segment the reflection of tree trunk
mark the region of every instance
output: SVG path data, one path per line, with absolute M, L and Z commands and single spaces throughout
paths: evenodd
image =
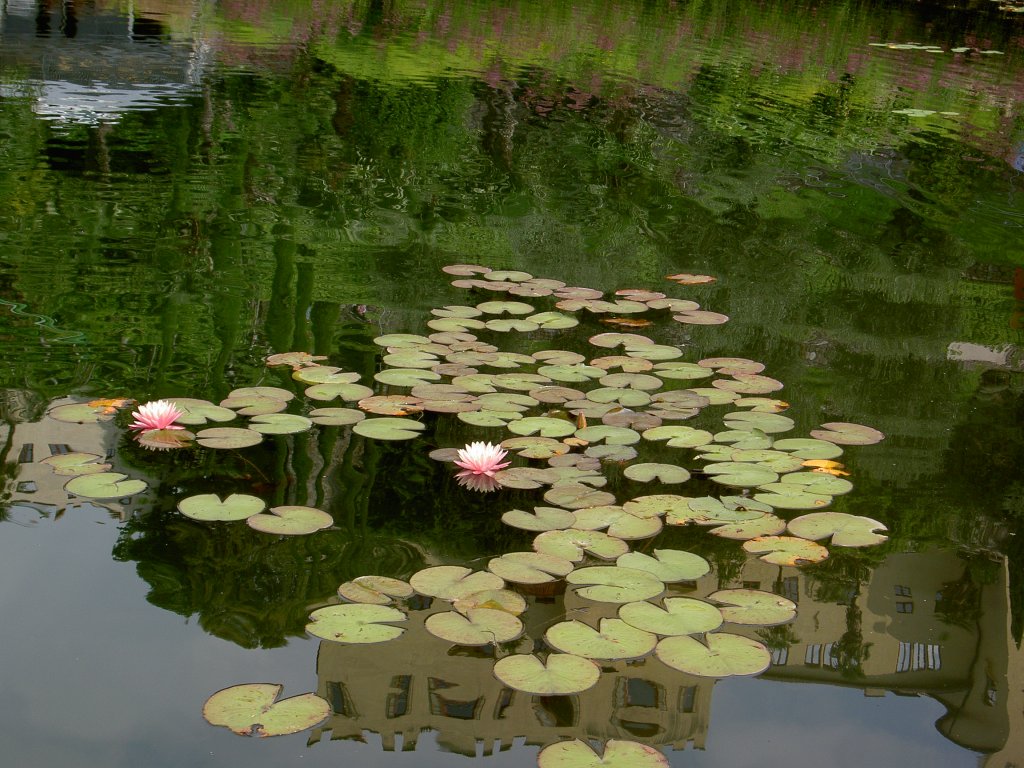
M 835 654 L 841 675 L 845 678 L 864 678 L 863 663 L 869 658 L 871 643 L 864 644 L 862 630 L 862 613 L 859 603 L 861 586 L 859 581 L 847 607 L 846 618 L 847 630 L 835 645 Z
M 513 139 L 517 123 L 514 114 L 516 103 L 510 91 L 499 88 L 488 88 L 485 93 L 484 101 L 486 105 L 486 111 L 481 121 L 482 131 L 482 148 L 495 164 L 511 177 L 516 177 Z

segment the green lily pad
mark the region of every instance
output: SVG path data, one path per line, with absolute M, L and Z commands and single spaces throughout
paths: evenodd
M 663 582 L 695 581 L 710 572 L 710 564 L 702 557 L 694 553 L 679 550 L 655 549 L 654 557 L 640 552 L 629 552 L 617 558 L 616 565 L 646 572 Z
M 229 393 L 228 397 L 220 402 L 221 407 L 233 409 L 242 415 L 250 416 L 262 414 L 280 412 L 287 406 L 287 402 L 294 398 L 294 394 L 288 390 L 276 387 L 264 386 L 238 388 Z
M 596 490 L 580 483 L 565 483 L 554 486 L 544 494 L 544 500 L 550 504 L 563 508 L 574 510 L 595 506 L 600 506 L 613 503 L 615 499 L 614 495 L 603 491 Z
M 638 345 L 626 343 L 625 348 L 626 356 L 637 357 L 653 361 L 658 361 L 673 360 L 682 356 L 683 352 L 680 348 L 668 345 L 652 344 L 642 344 Z
M 612 348 L 620 346 L 629 345 L 636 347 L 653 344 L 652 340 L 645 336 L 637 334 L 627 333 L 607 332 L 590 337 L 589 341 L 592 345 L 604 348 Z
M 202 521 L 240 521 L 262 512 L 265 507 L 263 500 L 251 495 L 234 493 L 222 501 L 216 494 L 200 494 L 184 498 L 178 502 L 177 507 L 180 512 L 191 519 Z
M 538 754 L 538 768 L 668 768 L 669 764 L 664 755 L 656 749 L 636 742 L 616 740 L 612 739 L 606 743 L 603 754 L 599 756 L 590 745 L 578 740 L 560 741 L 546 747 Z
M 236 412 L 227 408 L 214 404 L 210 401 L 191 398 L 167 398 L 167 400 L 175 405 L 182 415 L 175 419 L 176 423 L 187 425 L 198 425 L 210 422 L 226 422 L 237 418 Z
M 476 571 L 460 566 L 437 566 L 420 570 L 409 579 L 410 585 L 421 594 L 446 600 L 453 601 L 484 590 L 504 588 L 504 582 L 501 578 L 487 571 Z
M 503 514 L 501 520 L 506 524 L 520 529 L 538 532 L 552 530 L 561 530 L 571 527 L 575 521 L 575 515 L 569 511 L 554 507 L 539 506 L 534 508 L 533 514 L 516 508 Z
M 331 527 L 334 522 L 332 515 L 314 508 L 305 506 L 286 505 L 271 508 L 267 514 L 257 514 L 246 518 L 247 525 L 261 532 L 279 535 L 301 535 L 310 534 Z
M 312 422 L 324 426 L 348 426 L 359 422 L 365 419 L 365 413 L 354 409 L 325 407 L 316 409 L 310 412 L 309 417 Z
M 468 329 L 478 330 L 484 328 L 486 324 L 482 321 L 474 318 L 463 318 L 452 317 L 448 318 L 436 318 L 428 321 L 426 325 L 433 330 L 443 332 L 462 332 Z
M 554 439 L 537 436 L 510 438 L 501 442 L 501 447 L 505 448 L 524 458 L 546 459 L 569 452 L 570 447 Z
M 427 631 L 437 637 L 459 645 L 478 646 L 508 642 L 520 636 L 523 631 L 523 623 L 519 618 L 502 610 L 483 608 L 469 609 L 465 615 L 454 611 L 433 614 L 427 617 L 424 625 Z
M 535 389 L 540 385 L 549 383 L 551 380 L 546 376 L 540 374 L 520 373 L 515 374 L 502 374 L 494 375 L 491 380 L 493 385 L 500 388 L 520 391 L 525 392 Z
M 484 313 L 498 315 L 502 314 L 521 315 L 531 314 L 536 309 L 531 305 L 523 302 L 509 301 L 488 301 L 476 305 L 476 309 Z
M 723 405 L 734 402 L 740 398 L 737 393 L 713 387 L 692 387 L 687 390 L 695 395 L 705 398 L 708 405 Z
M 728 430 L 714 434 L 714 441 L 718 443 L 730 444 L 734 450 L 766 450 L 771 448 L 773 444 L 773 438 L 757 429 L 753 430 Z
M 391 604 L 395 598 L 404 599 L 413 595 L 415 590 L 406 582 L 395 578 L 373 575 L 365 575 L 343 583 L 338 587 L 337 594 L 343 599 L 351 602 L 382 605 Z
M 641 437 L 639 433 L 629 428 L 604 425 L 599 425 L 576 430 L 575 436 L 590 443 L 598 443 L 603 441 L 605 444 L 617 446 L 634 444 L 640 441 Z
M 251 429 L 224 427 L 216 427 L 199 431 L 196 436 L 197 442 L 204 447 L 218 449 L 238 449 L 255 445 L 263 441 L 263 435 Z
M 591 659 L 614 660 L 640 658 L 647 655 L 655 648 L 657 641 L 656 635 L 636 628 L 619 619 L 601 618 L 598 630 L 586 624 L 575 620 L 557 623 L 548 628 L 545 634 L 545 641 L 552 647 L 559 651 Z
M 689 498 L 672 494 L 655 494 L 635 498 L 623 504 L 623 508 L 632 514 L 642 517 L 660 516 L 668 514 L 690 514 Z
M 358 423 L 353 426 L 353 432 L 372 439 L 394 441 L 412 439 L 416 437 L 426 429 L 426 425 L 421 422 L 403 418 L 394 418 L 383 417 L 367 419 Z
M 582 597 L 598 602 L 621 603 L 645 600 L 660 595 L 664 590 L 664 584 L 649 572 L 615 565 L 617 566 L 592 566 L 578 569 L 569 574 L 566 578 L 567 583 L 581 587 L 576 593 Z
M 538 552 L 512 552 L 490 560 L 487 567 L 490 572 L 509 582 L 520 584 L 540 584 L 555 581 L 570 573 L 574 567 L 572 562 L 560 556 Z
M 712 442 L 713 436 L 710 432 L 685 426 L 662 426 L 644 431 L 642 435 L 645 440 L 660 441 L 665 440 L 670 447 L 685 448 L 693 448 L 705 445 Z
M 759 362 L 744 358 L 732 357 L 714 357 L 712 358 L 705 358 L 698 362 L 699 366 L 715 370 L 724 371 L 728 376 L 736 373 L 757 374 L 762 372 L 765 368 L 764 364 Z
M 763 489 L 772 492 L 785 493 L 797 488 L 801 492 L 827 496 L 841 495 L 849 492 L 853 489 L 853 485 L 849 480 L 826 473 L 809 471 L 805 472 L 793 472 L 782 476 L 779 481 Z
M 525 436 L 537 434 L 541 436 L 551 438 L 564 437 L 575 432 L 576 428 L 575 424 L 567 420 L 548 417 L 528 417 L 508 424 L 508 429 L 516 434 Z
M 719 603 L 719 609 L 725 620 L 736 624 L 769 626 L 787 623 L 796 616 L 797 606 L 793 601 L 778 595 L 760 590 L 748 589 L 726 589 L 717 591 L 708 596 L 708 600 Z
M 387 366 L 394 369 L 430 369 L 433 373 L 433 367 L 441 363 L 434 354 L 416 351 L 404 351 L 386 355 L 382 358 L 382 362 Z M 358 374 L 355 380 L 358 381 Z
M 736 393 L 761 395 L 780 390 L 785 386 L 776 379 L 758 374 L 751 374 L 737 373 L 730 379 L 721 379 L 713 381 L 711 386 Z
M 575 317 L 560 312 L 550 311 L 535 314 L 525 318 L 529 321 L 534 323 L 540 328 L 546 330 L 560 330 L 572 328 L 578 325 L 579 321 Z
M 380 371 L 374 375 L 374 379 L 381 383 L 396 386 L 413 387 L 425 381 L 437 381 L 442 378 L 439 374 L 418 368 L 394 368 Z
M 354 383 L 359 381 L 360 375 L 355 372 L 345 372 L 340 367 L 332 366 L 316 366 L 297 370 L 291 375 L 294 380 L 307 384 L 336 383 Z
M 56 454 L 40 460 L 40 464 L 49 465 L 56 475 L 72 476 L 101 473 L 110 469 L 110 464 L 101 462 L 102 456 L 96 454 L 81 452 L 72 452 L 64 454 Z
M 735 487 L 754 487 L 775 482 L 779 477 L 777 473 L 764 467 L 754 464 L 739 462 L 718 462 L 705 465 L 704 471 L 714 482 Z
M 723 418 L 724 424 L 730 429 L 751 431 L 756 429 L 769 434 L 785 432 L 794 428 L 795 422 L 790 418 L 778 414 L 753 411 L 739 411 L 726 414 Z
M 238 735 L 262 737 L 285 735 L 299 732 L 315 726 L 322 722 L 330 715 L 331 709 L 329 702 L 313 693 L 308 693 L 276 701 L 284 687 L 279 684 L 244 684 L 222 689 L 208 698 L 203 707 L 203 716 L 211 725 L 227 727 Z
M 773 507 L 746 497 L 736 496 L 724 496 L 717 498 L 708 496 L 689 499 L 688 505 L 692 515 L 691 520 L 699 525 L 719 525 L 731 523 L 748 522 L 760 519 L 763 515 L 771 512 Z
M 709 377 L 713 375 L 713 371 L 693 363 L 672 361 L 658 363 L 653 366 L 657 372 L 657 376 L 663 379 L 678 380 L 695 380 Z
M 529 396 L 540 402 L 555 404 L 559 404 L 574 400 L 580 399 L 585 397 L 585 393 L 579 390 L 566 387 L 549 385 L 536 388 L 529 391 Z
M 47 415 L 56 420 L 68 423 L 93 423 L 109 421 L 113 419 L 116 414 L 116 409 L 108 406 L 94 406 L 87 403 L 74 403 L 54 407 L 47 411 Z
M 831 537 L 832 546 L 859 547 L 876 545 L 886 540 L 887 536 L 878 532 L 888 530 L 883 523 L 867 517 L 835 512 L 822 512 L 803 515 L 790 521 L 789 530 L 793 535 L 807 539 L 819 540 Z
M 264 434 L 290 434 L 308 431 L 313 423 L 309 418 L 300 415 L 292 414 L 277 413 L 273 414 L 258 415 L 251 418 L 249 429 Z
M 779 413 L 786 410 L 790 407 L 789 403 L 775 398 L 759 397 L 745 397 L 734 400 L 734 405 L 738 407 L 749 408 L 752 412 L 775 413 Z
M 786 536 L 764 536 L 745 541 L 742 547 L 748 552 L 760 555 L 761 560 L 776 565 L 802 565 L 820 562 L 828 557 L 828 550 L 824 547 L 806 539 Z
M 510 422 L 524 418 L 520 412 L 505 412 L 486 410 L 478 411 L 466 411 L 457 413 L 457 418 L 464 423 L 480 427 L 506 427 Z
M 541 532 L 534 540 L 533 547 L 537 552 L 558 557 L 571 562 L 580 562 L 587 553 L 595 557 L 606 560 L 613 560 L 630 550 L 626 542 L 599 531 L 586 531 L 571 529 Z
M 655 310 L 666 309 L 672 312 L 684 312 L 699 309 L 700 305 L 695 301 L 676 298 L 662 298 L 650 300 L 646 302 L 650 308 Z
M 623 355 L 615 355 L 611 356 L 603 356 L 591 360 L 590 365 L 601 368 L 605 370 L 613 370 L 617 368 L 626 373 L 642 373 L 653 369 L 654 365 L 652 362 L 641 358 L 631 357 Z
M 783 532 L 786 527 L 785 521 L 772 514 L 764 514 L 752 520 L 727 523 L 718 526 L 711 529 L 710 533 L 719 537 L 741 540 L 745 540 L 763 536 L 775 535 Z
M 576 510 L 573 528 L 579 530 L 607 530 L 608 535 L 622 540 L 632 540 L 648 538 L 660 532 L 663 524 L 659 517 L 638 517 L 624 511 L 622 507 L 615 505 L 604 505 Z
M 430 343 L 430 339 L 423 336 L 412 334 L 387 334 L 377 337 L 372 341 L 376 344 L 383 347 L 393 347 L 397 348 L 404 347 L 413 347 L 425 344 Z
M 603 369 L 592 366 L 576 363 L 578 364 L 558 364 L 541 366 L 537 372 L 553 380 L 565 383 L 581 383 L 602 377 L 607 373 Z
M 483 275 L 486 280 L 494 281 L 523 282 L 532 280 L 533 276 L 527 272 L 515 270 L 493 270 Z
M 623 472 L 625 477 L 638 482 L 648 482 L 657 481 L 664 484 L 677 484 L 685 482 L 690 479 L 690 473 L 682 467 L 675 465 L 659 463 L 640 463 L 627 466 Z
M 724 314 L 705 310 L 690 310 L 673 315 L 673 319 L 683 324 L 706 325 L 717 325 L 726 323 L 729 319 L 729 316 Z
M 527 606 L 525 598 L 518 593 L 509 589 L 490 589 L 476 592 L 453 601 L 454 608 L 461 613 L 465 614 L 472 609 L 481 608 L 486 608 L 504 611 L 517 616 L 525 612 Z
M 822 429 L 812 430 L 810 434 L 814 438 L 823 440 L 842 445 L 866 445 L 875 444 L 883 440 L 885 436 L 882 432 L 867 426 L 843 422 L 830 422 L 821 425 Z
M 146 490 L 148 485 L 145 481 L 138 479 L 129 479 L 126 474 L 114 472 L 99 472 L 75 476 L 64 485 L 64 490 L 70 493 L 87 498 L 100 499 L 107 499 L 128 497 Z
M 358 401 L 373 395 L 373 390 L 366 386 L 355 383 L 327 383 L 312 385 L 305 390 L 305 395 L 313 400 L 326 401 L 337 399 L 349 402 Z
M 655 634 L 666 636 L 685 635 L 710 632 L 718 628 L 723 622 L 723 617 L 718 608 L 701 600 L 686 597 L 664 598 L 664 608 L 645 601 L 626 603 L 619 608 L 619 618 L 636 628 Z
M 551 653 L 544 662 L 534 655 L 516 654 L 500 659 L 495 664 L 493 672 L 500 681 L 509 687 L 529 694 L 547 696 L 576 694 L 592 688 L 600 680 L 601 670 L 596 663 L 583 657 L 565 653 Z
M 804 510 L 809 509 L 820 509 L 828 506 L 831 502 L 833 497 L 829 495 L 817 494 L 804 492 L 793 486 L 788 486 L 781 483 L 773 483 L 762 487 L 768 491 L 754 494 L 754 500 L 766 504 L 778 509 Z
M 442 308 L 436 308 L 431 310 L 431 314 L 438 317 L 477 317 L 482 313 L 480 309 L 476 307 L 463 306 L 459 305 L 449 305 Z
M 381 605 L 353 603 L 329 606 L 313 611 L 310 615 L 310 621 L 305 628 L 307 633 L 326 640 L 354 644 L 365 644 L 389 641 L 398 637 L 406 630 L 402 627 L 394 626 L 393 622 L 406 621 L 406 615 L 395 607 Z
M 843 449 L 832 442 L 810 438 L 789 438 L 776 441 L 772 447 L 777 450 L 789 452 L 798 457 L 806 460 L 821 459 L 834 459 L 842 455 Z
M 759 642 L 742 636 L 726 633 L 713 633 L 705 635 L 706 644 L 688 635 L 667 637 L 660 641 L 655 651 L 656 656 L 669 667 L 693 675 L 709 677 L 721 677 L 759 674 L 770 666 L 771 656 L 766 646 Z

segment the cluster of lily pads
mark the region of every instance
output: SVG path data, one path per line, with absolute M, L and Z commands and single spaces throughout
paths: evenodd
M 386 352 L 375 381 L 386 388 L 378 393 L 358 382 L 358 377 L 300 351 L 270 356 L 268 365 L 289 365 L 310 399 L 355 402 L 358 408 L 321 408 L 309 414 L 373 439 L 407 440 L 425 433 L 428 414 L 453 414 L 472 429 L 487 431 L 518 458 L 516 465 L 479 478 L 478 490 L 541 490 L 544 505 L 505 511 L 503 523 L 536 534 L 531 550 L 494 556 L 483 571 L 452 565 L 426 568 L 406 581 L 374 574 L 340 585 L 337 603 L 313 611 L 306 629 L 313 636 L 340 643 L 378 643 L 401 637 L 410 618 L 419 614 L 428 633 L 454 645 L 495 647 L 494 675 L 510 688 L 537 695 L 568 695 L 583 692 L 598 682 L 602 663 L 653 656 L 668 667 L 690 674 L 714 677 L 759 674 L 771 664 L 765 644 L 721 629 L 724 624 L 769 626 L 792 621 L 797 607 L 784 597 L 755 589 L 721 589 L 703 600 L 683 596 L 676 588 L 710 572 L 708 561 L 693 553 L 677 550 L 631 551 L 631 543 L 656 536 L 666 526 L 706 526 L 713 535 L 744 541 L 743 548 L 771 563 L 794 566 L 822 561 L 829 552 L 819 541 L 831 538 L 831 546 L 867 546 L 884 541 L 884 525 L 869 518 L 820 510 L 853 487 L 838 459 L 844 446 L 877 443 L 884 435 L 870 427 L 842 422 L 825 423 L 805 437 L 784 437 L 796 424 L 782 413 L 789 405 L 771 396 L 784 386 L 755 361 L 729 356 L 682 362 L 683 349 L 632 332 L 608 331 L 589 336 L 593 357 L 551 347 L 551 332 L 577 327 L 584 312 L 608 324 L 637 329 L 671 317 L 678 324 L 718 324 L 729 319 L 690 301 L 647 290 L 622 290 L 606 301 L 603 292 L 511 271 L 464 264 L 446 267 L 456 287 L 517 297 L 434 309 L 428 335 L 390 333 L 374 339 Z M 321 722 L 329 708 L 312 693 L 277 702 L 279 686 L 235 686 L 210 697 L 206 719 L 244 734 L 291 733 Z M 524 635 L 525 594 L 554 594 L 568 588 L 578 599 L 616 611 L 593 625 L 577 620 L 558 621 L 544 632 L 543 654 L 501 652 Z M 642 494 L 621 500 L 605 490 L 607 466 L 619 467 L 628 481 L 668 486 L 687 483 L 694 474 L 731 490 L 719 495 Z M 542 767 L 598 759 L 585 743 L 555 743 L 541 752 Z M 630 765 L 664 765 L 662 754 L 645 746 L 609 740 L 603 762 L 622 751 Z M 544 348 L 530 354 L 505 351 L 475 334 L 524 333 Z M 713 406 L 727 409 L 718 432 L 684 425 Z M 680 285 L 705 285 L 712 277 L 680 273 L 669 278 Z M 459 451 L 454 445 L 430 453 L 438 461 L 454 461 Z M 671 461 L 638 461 L 641 451 L 671 455 Z M 553 309 L 537 307 L 526 299 L 554 301 Z M 787 521 L 789 511 L 807 512 Z

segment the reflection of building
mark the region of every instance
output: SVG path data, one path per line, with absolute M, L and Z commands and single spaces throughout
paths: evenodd
M 1020 717 L 1024 696 L 1024 657 L 1009 645 L 1006 569 L 985 584 L 971 574 L 967 562 L 949 550 L 890 555 L 858 589 L 823 585 L 798 568 L 779 568 L 751 559 L 731 586 L 774 590 L 798 603 L 796 620 L 775 628 L 724 626 L 725 630 L 766 641 L 772 651 L 772 665 L 764 677 L 782 681 L 858 686 L 871 696 L 891 691 L 901 695 L 927 695 L 941 701 L 949 711 L 936 725 L 944 735 L 966 748 L 1007 756 L 1019 747 L 1020 728 L 1010 727 L 1010 717 Z M 335 714 L 312 738 L 361 738 L 364 731 L 380 733 L 386 749 L 414 749 L 418 732 L 434 729 L 442 746 L 463 754 L 489 753 L 495 741 L 504 749 L 518 736 L 535 745 L 572 737 L 632 739 L 656 746 L 703 747 L 709 723 L 713 680 L 682 675 L 651 656 L 639 662 L 604 665 L 605 673 L 596 687 L 573 697 L 536 697 L 509 690 L 493 677 L 490 651 L 457 648 L 428 634 L 421 623 L 427 612 L 413 611 L 406 635 L 392 643 L 363 646 L 321 642 L 318 663 L 319 693 L 331 701 Z M 539 648 L 544 629 L 567 614 L 596 626 L 598 617 L 615 615 L 616 606 L 596 605 L 570 594 L 551 602 L 532 597 L 526 614 L 527 632 L 514 651 L 527 653 Z M 720 588 L 714 576 L 707 576 L 688 588 L 675 588 L 684 595 L 705 596 Z M 995 754 L 989 766 L 1011 765 Z M 430 611 L 447 610 L 447 604 L 436 600 Z

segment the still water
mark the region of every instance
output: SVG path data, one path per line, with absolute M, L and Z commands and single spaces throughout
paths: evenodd
M 5 766 L 535 765 L 539 748 L 565 739 L 637 741 L 658 748 L 673 766 L 1010 766 L 1024 762 L 1021 550 L 1024 446 L 1024 14 L 1019 3 L 760 2 L 620 3 L 341 2 L 6 2 L 0 18 L 0 373 L 4 480 L 0 529 L 0 738 Z M 454 645 L 427 634 L 421 617 L 444 606 L 416 603 L 402 639 L 357 646 L 319 640 L 304 631 L 310 611 L 334 602 L 341 582 L 369 573 L 406 579 L 429 565 L 486 566 L 490 557 L 530 549 L 534 534 L 503 525 L 502 513 L 544 504 L 542 491 L 507 487 L 485 495 L 461 488 L 431 450 L 509 437 L 504 427 L 471 426 L 447 411 L 414 416 L 426 429 L 413 441 L 374 441 L 340 425 L 268 437 L 253 448 L 147 451 L 130 438 L 128 408 L 106 421 L 77 424 L 52 418 L 53 407 L 103 398 L 224 400 L 235 388 L 272 385 L 298 394 L 288 413 L 356 403 L 309 401 L 287 367 L 267 367 L 266 356 L 291 351 L 319 354 L 383 394 L 409 394 L 409 388 L 373 382 L 386 365 L 379 334 L 432 334 L 435 308 L 510 299 L 551 311 L 558 297 L 459 289 L 442 267 L 467 262 L 612 293 L 621 289 L 659 291 L 729 317 L 723 325 L 676 323 L 664 310 L 650 327 L 610 325 L 586 309 L 566 310 L 580 325 L 563 330 L 480 330 L 480 337 L 510 352 L 576 351 L 589 359 L 621 353 L 588 342 L 598 332 L 639 332 L 682 353 L 679 362 L 727 356 L 763 362 L 799 438 L 826 422 L 864 423 L 886 434 L 882 443 L 849 446 L 841 459 L 855 488 L 828 508 L 884 522 L 890 538 L 871 548 L 836 547 L 820 565 L 773 566 L 699 527 L 670 526 L 651 544 L 706 557 L 712 570 L 669 591 L 701 598 L 725 587 L 769 590 L 798 604 L 794 620 L 776 627 L 728 626 L 768 647 L 772 664 L 760 676 L 717 679 L 676 672 L 654 658 L 603 663 L 599 683 L 577 696 L 534 696 L 505 687 L 492 673 L 496 656 L 545 650 L 544 631 L 567 618 L 594 624 L 617 609 L 573 594 L 530 595 L 520 647 Z M 331 704 L 325 722 L 295 735 L 247 740 L 203 721 L 203 703 L 220 688 L 251 682 L 283 683 L 285 696 L 315 691 Z M 274 505 L 306 505 L 330 512 L 335 524 L 310 536 L 271 536 L 237 523 L 195 523 L 176 510 L 184 496 L 246 492 Z M 146 490 L 97 500 L 69 492 L 43 459 L 69 451 L 95 453 Z M 631 480 L 626 457 L 600 463 L 617 503 L 645 494 L 720 494 L 701 472 L 681 486 Z M 694 451 L 641 443 L 639 461 L 698 466 Z M 722 430 L 720 407 L 693 418 L 695 428 Z M 681 286 L 666 275 L 711 274 L 716 282 Z

